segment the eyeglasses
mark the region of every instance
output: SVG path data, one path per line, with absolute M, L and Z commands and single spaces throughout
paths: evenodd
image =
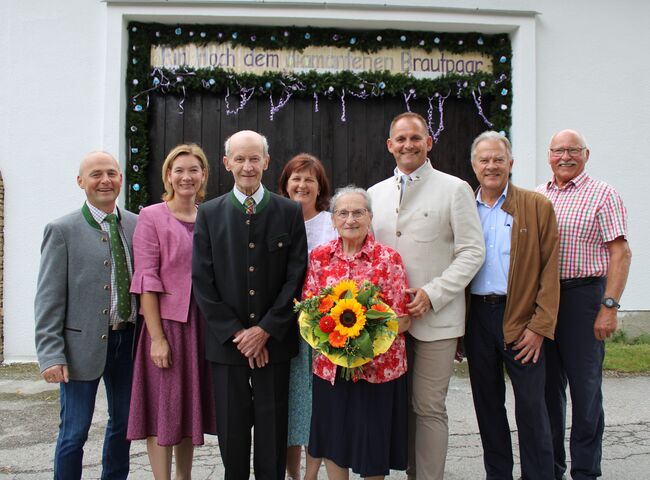
M 586 149 L 586 147 L 572 147 L 570 148 L 550 148 L 551 155 L 555 157 L 562 157 L 566 151 L 569 155 L 569 156 L 574 157 L 578 156 L 582 151 Z
M 347 220 L 350 214 L 354 220 L 358 220 L 366 214 L 368 210 L 366 209 L 359 209 L 351 211 L 343 210 L 338 210 L 334 211 L 334 215 L 341 220 Z

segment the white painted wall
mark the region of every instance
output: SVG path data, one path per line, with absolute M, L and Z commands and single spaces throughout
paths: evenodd
M 650 150 L 650 101 L 644 91 L 650 68 L 643 60 L 650 49 L 650 35 L 644 22 L 650 17 L 650 5 L 642 0 L 631 0 L 623 4 L 601 0 L 550 0 L 543 2 L 507 0 L 433 1 L 424 0 L 292 1 L 190 2 L 177 1 L 174 5 L 156 1 L 117 2 L 94 0 L 11 0 L 0 2 L 0 63 L 5 67 L 0 82 L 0 136 L 3 146 L 0 164 L 5 183 L 5 362 L 34 360 L 33 331 L 33 305 L 43 225 L 48 221 L 80 206 L 84 197 L 74 181 L 79 160 L 91 149 L 107 149 L 124 162 L 124 87 L 126 40 L 125 25 L 129 20 L 175 22 L 287 24 L 330 26 L 380 28 L 429 29 L 456 31 L 511 32 L 514 52 L 513 142 L 516 161 L 514 181 L 529 188 L 547 179 L 550 171 L 544 158 L 548 139 L 555 130 L 570 127 L 584 131 L 593 153 L 588 169 L 595 176 L 609 181 L 621 192 L 630 212 L 630 236 L 634 256 L 632 272 L 622 302 L 624 310 L 650 310 L 645 288 L 650 282 L 647 258 L 650 248 L 642 239 L 650 237 L 650 222 L 642 209 L 648 175 L 642 155 Z

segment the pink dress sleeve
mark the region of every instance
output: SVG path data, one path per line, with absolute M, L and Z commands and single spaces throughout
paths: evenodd
M 155 222 L 155 216 L 146 208 L 141 211 L 138 219 L 133 238 L 134 266 L 134 272 L 130 289 L 131 293 L 138 294 L 149 292 L 167 293 L 159 274 L 160 270 L 160 242 Z

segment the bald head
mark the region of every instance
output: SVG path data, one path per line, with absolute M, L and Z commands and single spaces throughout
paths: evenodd
M 119 195 L 122 184 L 122 176 L 118 162 L 113 156 L 106 152 L 100 151 L 90 152 L 81 162 L 77 179 L 78 186 L 85 191 L 88 202 L 97 208 L 108 213 L 114 212 L 116 199 Z
M 575 130 L 569 129 L 564 129 L 554 134 L 551 138 L 549 144 L 552 147 L 554 141 L 557 137 L 570 138 L 582 147 L 587 147 L 587 143 L 585 137 L 579 132 Z
M 232 135 L 225 141 L 225 157 L 231 157 L 233 148 L 232 149 L 233 142 L 238 144 L 243 143 L 250 146 L 258 144 L 261 149 L 261 155 L 268 158 L 269 152 L 268 142 L 266 137 L 252 130 L 242 130 Z

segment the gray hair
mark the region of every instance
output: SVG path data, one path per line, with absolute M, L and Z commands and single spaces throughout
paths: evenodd
M 254 132 L 259 135 L 262 143 L 263 149 L 263 156 L 265 157 L 269 156 L 269 147 L 267 138 L 263 135 L 258 133 L 259 132 Z M 224 146 L 225 155 L 226 157 L 230 157 L 230 141 L 231 139 L 234 134 L 233 134 L 226 139 Z
M 471 148 L 471 161 L 474 161 L 477 147 L 480 142 L 487 140 L 495 140 L 501 142 L 505 148 L 509 160 L 512 160 L 512 149 L 511 144 L 508 138 L 498 132 L 491 130 L 486 131 L 477 136 L 472 143 Z
M 364 189 L 351 184 L 344 187 L 338 188 L 336 190 L 330 201 L 330 212 L 334 213 L 337 201 L 344 195 L 349 194 L 358 194 L 364 197 L 365 203 L 365 207 L 369 213 L 372 213 L 372 205 L 371 199 L 367 191 Z

